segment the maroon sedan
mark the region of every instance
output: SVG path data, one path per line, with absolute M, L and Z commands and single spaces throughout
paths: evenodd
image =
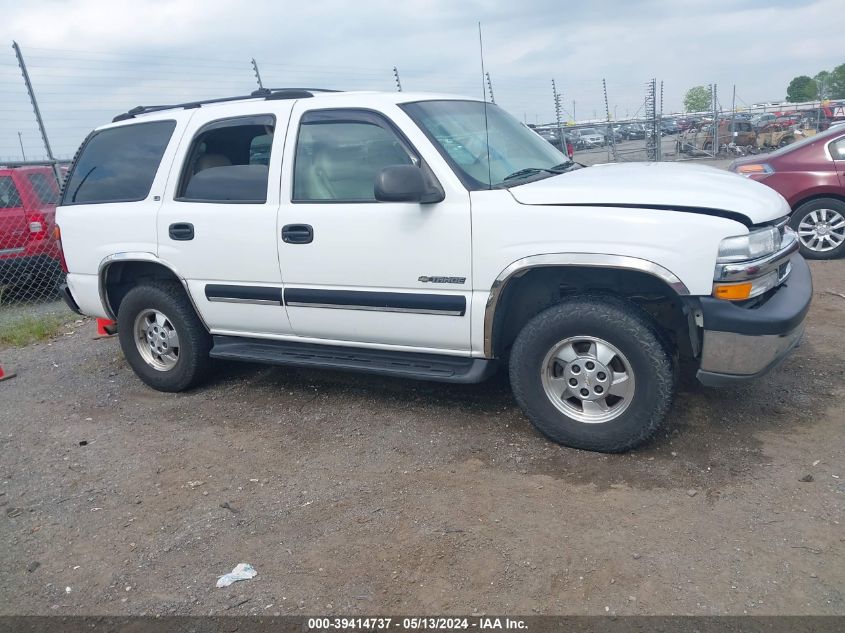
M 765 155 L 750 156 L 731 163 L 730 170 L 768 185 L 785 197 L 792 210 L 790 224 L 798 234 L 801 252 L 805 257 L 815 259 L 830 259 L 845 254 L 845 124 L 832 127 L 828 130 L 789 145 Z

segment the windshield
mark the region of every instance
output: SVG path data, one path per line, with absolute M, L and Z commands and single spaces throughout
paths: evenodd
M 600 134 L 596 129 L 592 128 L 586 128 L 580 130 L 580 134 L 583 136 L 596 135 L 600 135 Z
M 567 157 L 529 128 L 493 104 L 486 104 L 474 101 L 442 100 L 402 104 L 402 108 L 426 134 L 453 168 L 466 187 L 473 190 L 522 184 L 528 178 L 535 179 L 553 174 L 543 170 L 564 169 L 570 162 Z M 487 143 L 489 137 L 489 162 Z

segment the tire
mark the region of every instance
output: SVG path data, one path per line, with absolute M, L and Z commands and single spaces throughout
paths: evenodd
M 808 259 L 832 259 L 840 257 L 845 253 L 845 202 L 832 198 L 818 198 L 801 205 L 793 213 L 790 218 L 789 223 L 798 235 L 801 254 Z
M 635 304 L 617 297 L 602 295 L 589 295 L 565 300 L 545 310 L 529 321 L 518 335 L 511 351 L 509 371 L 512 390 L 519 405 L 538 430 L 553 441 L 570 447 L 601 452 L 624 452 L 641 444 L 653 436 L 661 426 L 671 405 L 676 389 L 676 374 L 670 350 L 649 317 Z M 565 398 L 552 396 L 570 387 L 572 379 L 579 381 L 577 391 L 584 395 L 587 386 L 594 390 L 589 396 L 598 398 L 601 380 L 609 387 L 604 397 L 606 410 L 602 411 L 597 399 L 587 411 L 587 405 L 577 397 Z M 613 396 L 617 379 L 626 391 L 625 397 Z M 568 363 L 560 362 L 555 356 L 572 357 L 573 351 L 579 355 Z M 593 342 L 603 352 L 590 356 Z
M 210 367 L 209 353 L 211 346 L 211 338 L 195 312 L 181 285 L 175 282 L 149 281 L 130 290 L 121 302 L 117 317 L 119 340 L 126 360 L 141 380 L 154 389 L 166 392 L 180 392 L 200 384 L 206 376 Z

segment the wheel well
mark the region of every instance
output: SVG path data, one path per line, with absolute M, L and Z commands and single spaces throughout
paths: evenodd
M 506 358 L 515 339 L 525 324 L 540 312 L 567 297 L 590 292 L 601 292 L 623 297 L 639 305 L 655 322 L 664 338 L 682 358 L 691 358 L 695 356 L 689 333 L 690 327 L 688 312 L 678 294 L 663 281 L 655 276 L 640 271 L 582 266 L 537 267 L 508 283 L 501 294 L 494 318 L 492 331 L 493 353 L 495 357 Z
M 147 280 L 169 280 L 180 282 L 176 274 L 166 266 L 152 262 L 138 261 L 120 261 L 110 264 L 102 273 L 101 283 L 104 291 L 104 298 L 107 304 L 105 307 L 116 317 L 121 303 L 128 292 L 134 287 Z
M 800 206 L 818 199 L 829 198 L 845 203 L 845 196 L 840 195 L 833 193 L 822 193 L 809 196 L 795 203 L 792 208 L 793 214 Z

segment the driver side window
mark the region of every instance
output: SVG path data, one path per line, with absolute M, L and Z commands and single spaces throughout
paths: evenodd
M 419 160 L 411 154 L 405 142 L 378 116 L 369 112 L 337 111 L 314 111 L 305 114 L 300 123 L 295 156 L 293 191 L 293 202 L 358 202 L 375 201 L 374 188 L 376 177 L 383 168 L 394 165 L 419 165 Z

